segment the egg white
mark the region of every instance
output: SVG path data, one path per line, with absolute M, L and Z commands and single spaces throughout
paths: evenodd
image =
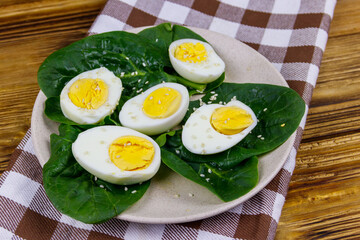
M 205 155 L 218 153 L 226 150 L 232 147 L 238 143 L 256 126 L 257 122 L 257 118 L 252 109 L 243 103 L 237 100 L 231 100 L 227 105 L 214 104 L 204 105 L 200 107 L 194 112 L 190 116 L 186 122 L 182 132 L 182 142 L 186 149 L 193 153 L 198 154 Z M 241 108 L 247 111 L 251 116 L 254 122 L 250 126 L 239 133 L 231 135 L 226 135 L 219 132 L 215 130 L 212 126 L 210 122 L 211 117 L 214 110 L 220 107 L 224 107 L 226 106 L 236 106 Z
M 148 180 L 154 176 L 160 167 L 161 159 L 160 149 L 157 143 L 151 138 L 134 130 L 118 126 L 101 126 L 99 127 L 94 127 L 79 134 L 76 140 L 72 145 L 72 153 L 79 164 L 87 171 L 100 179 L 114 184 L 127 185 L 139 183 Z M 154 145 L 155 152 L 153 159 L 150 165 L 145 169 L 133 171 L 125 171 L 118 168 L 110 159 L 109 152 L 109 148 L 113 141 L 122 136 L 128 136 L 128 135 L 141 137 L 148 140 Z
M 128 100 L 123 106 L 119 114 L 119 119 L 122 125 L 129 128 L 134 129 L 145 134 L 150 135 L 154 135 L 162 133 L 166 131 L 179 124 L 182 120 L 186 113 L 188 109 L 189 101 L 189 94 L 187 89 L 183 85 L 175 83 L 163 83 L 154 86 L 150 88 L 141 94 L 134 97 Z M 178 91 L 181 95 L 181 101 L 180 105 L 178 109 L 175 113 L 170 116 L 166 118 L 160 118 L 156 119 L 148 117 L 143 111 L 143 105 L 144 101 L 148 96 L 150 94 L 157 89 L 163 87 L 167 87 L 172 88 Z
M 223 60 L 219 57 L 215 51 L 212 46 L 205 42 L 200 41 L 195 39 L 181 39 L 175 41 L 170 44 L 169 49 L 169 57 L 172 65 L 176 72 L 181 76 L 191 81 L 198 83 L 208 83 L 213 81 L 220 77 L 225 70 L 225 64 Z M 199 63 L 192 63 L 184 62 L 178 59 L 174 56 L 175 51 L 178 46 L 184 43 L 188 43 L 189 42 L 195 44 L 199 42 L 204 45 L 207 52 L 207 59 Z
M 99 68 L 84 72 L 78 75 L 69 81 L 65 86 L 62 91 L 60 95 L 60 103 L 61 109 L 65 117 L 79 124 L 94 124 L 100 121 L 112 113 L 118 104 L 122 91 L 122 84 L 121 80 L 105 67 Z M 107 84 L 108 88 L 108 97 L 105 103 L 97 109 L 87 109 L 79 107 L 73 104 L 71 100 L 68 95 L 70 88 L 74 82 L 80 79 L 84 79 L 85 78 L 89 78 L 94 79 L 98 78 L 103 80 Z

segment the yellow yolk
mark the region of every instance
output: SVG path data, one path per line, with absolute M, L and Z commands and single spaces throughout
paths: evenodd
M 153 118 L 166 118 L 170 116 L 176 112 L 179 108 L 181 103 L 181 94 L 176 90 L 172 88 L 167 87 L 163 87 L 157 89 L 151 93 L 149 95 L 144 101 L 143 106 L 143 111 L 148 117 Z
M 223 134 L 227 135 L 231 135 L 239 133 L 248 127 L 253 123 L 253 119 L 249 113 L 243 109 L 238 107 L 233 106 L 231 107 L 222 107 L 215 109 L 211 117 L 211 124 L 215 130 Z
M 184 62 L 197 63 L 206 60 L 207 56 L 207 52 L 204 45 L 200 43 L 195 43 L 197 44 L 191 43 L 183 43 L 176 48 L 174 54 L 175 58 Z
M 100 79 L 94 79 L 86 78 L 84 79 L 80 79 L 74 82 L 71 86 L 69 90 L 68 95 L 73 104 L 79 107 L 89 109 L 98 109 L 101 105 L 105 103 L 108 97 L 108 87 L 104 81 Z
M 140 137 L 134 136 L 124 136 L 120 137 L 113 141 L 109 148 L 109 155 L 112 162 L 120 169 L 126 171 L 134 171 L 138 170 L 145 169 L 150 165 L 154 157 L 155 151 L 153 144 L 148 140 Z

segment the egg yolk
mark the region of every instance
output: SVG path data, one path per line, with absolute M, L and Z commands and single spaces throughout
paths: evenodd
M 79 107 L 89 109 L 97 109 L 107 101 L 108 95 L 108 87 L 106 83 L 102 80 L 97 78 L 98 79 L 83 78 L 85 79 L 80 79 L 74 82 L 69 89 L 68 95 L 73 104 Z
M 112 162 L 120 169 L 126 171 L 133 171 L 145 169 L 150 165 L 155 154 L 155 150 L 153 144 L 148 140 L 140 137 L 134 136 L 122 136 L 113 141 L 109 148 L 109 155 Z
M 251 116 L 248 112 L 241 108 L 233 106 L 230 107 L 222 107 L 215 109 L 211 117 L 211 124 L 215 130 L 223 134 L 227 135 L 231 135 L 239 133 L 248 127 L 254 122 Z
M 207 52 L 204 45 L 198 42 L 199 43 L 193 44 L 195 43 L 184 43 L 180 45 L 175 49 L 174 56 L 179 60 L 185 62 L 196 63 L 204 61 L 207 59 Z
M 172 88 L 167 87 L 163 87 L 157 89 L 148 95 L 148 97 L 144 100 L 143 107 L 143 112 L 149 117 L 155 119 L 162 118 L 166 118 L 170 116 L 176 112 L 179 108 L 181 103 L 181 94 L 176 90 Z

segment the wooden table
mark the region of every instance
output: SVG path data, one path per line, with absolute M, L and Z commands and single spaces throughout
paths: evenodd
M 276 239 L 360 239 L 360 129 L 358 120 L 360 119 L 360 0 L 339 0 L 335 11 L 328 42 L 323 59 L 318 80 L 313 96 L 301 145 L 297 157 L 297 163 L 277 230 Z M 7 166 L 12 153 L 29 128 L 32 108 L 39 89 L 36 78 L 37 69 L 43 60 L 52 52 L 84 37 L 90 26 L 106 1 L 98 0 L 75 1 L 71 0 L 1 0 L 0 6 L 0 174 Z

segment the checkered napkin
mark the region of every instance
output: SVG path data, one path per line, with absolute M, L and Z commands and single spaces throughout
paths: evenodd
M 304 99 L 308 108 L 319 71 L 322 56 L 327 40 L 329 27 L 336 2 L 335 0 L 224 0 L 220 1 L 210 0 L 109 0 L 89 31 L 92 34 L 115 30 L 124 30 L 136 27 L 154 25 L 165 22 L 169 22 L 207 29 L 225 34 L 244 42 L 265 56 L 282 74 L 291 88 L 295 89 Z M 30 129 L 13 154 L 8 170 L 4 172 L 0 179 L 0 239 L 160 239 L 273 239 L 287 192 L 288 185 L 295 166 L 295 158 L 305 124 L 306 115 L 297 131 L 296 141 L 285 164 L 273 181 L 255 196 L 246 202 L 222 214 L 206 219 L 194 222 L 181 224 L 164 224 L 154 225 L 133 223 L 113 218 L 106 223 L 93 225 L 81 223 L 58 212 L 47 199 L 42 183 L 42 170 L 34 153 Z

